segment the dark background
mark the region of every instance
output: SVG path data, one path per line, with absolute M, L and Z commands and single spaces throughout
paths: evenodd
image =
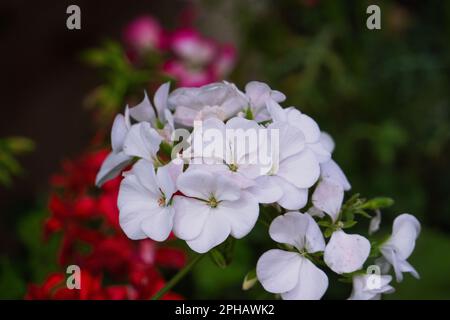
M 38 196 L 47 190 L 49 176 L 57 171 L 62 160 L 80 153 L 92 138 L 94 131 L 89 112 L 83 107 L 86 94 L 94 88 L 100 81 L 95 70 L 89 68 L 80 60 L 80 52 L 97 45 L 106 38 L 120 39 L 123 26 L 137 16 L 148 13 L 158 16 L 164 25 L 171 25 L 178 9 L 183 8 L 184 1 L 108 1 L 104 0 L 92 1 L 71 1 L 59 0 L 34 2 L 19 0 L 17 1 L 0 1 L 0 31 L 1 47 L 0 56 L 2 111 L 0 118 L 0 137 L 15 135 L 29 137 L 36 143 L 36 151 L 20 158 L 24 171 L 24 175 L 15 179 L 11 188 L 0 187 L 0 252 L 11 254 L 18 250 L 11 224 L 15 221 L 14 216 L 31 206 Z M 81 8 L 81 30 L 67 30 L 66 25 L 66 8 L 73 3 Z

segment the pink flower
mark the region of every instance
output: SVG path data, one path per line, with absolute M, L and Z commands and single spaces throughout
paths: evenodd
M 175 54 L 186 62 L 193 65 L 204 65 L 210 63 L 213 58 L 214 58 L 216 49 L 216 44 L 212 41 L 208 39 L 202 37 L 196 30 L 190 29 L 179 29 L 172 35 L 171 42 L 171 48 Z
M 163 71 L 173 77 L 178 81 L 180 86 L 187 87 L 198 87 L 209 83 L 214 82 L 215 78 L 211 72 L 205 68 L 201 68 L 191 67 L 178 60 L 168 60 L 163 66 Z
M 219 52 L 217 58 L 213 61 L 212 70 L 214 76 L 216 80 L 222 79 L 228 75 L 232 70 L 235 64 L 236 60 L 236 50 L 234 46 L 230 44 L 226 44 L 228 45 L 223 46 Z
M 236 56 L 236 52 L 234 47 L 230 45 L 221 46 L 217 43 L 204 37 L 195 30 L 188 28 L 177 30 L 172 34 L 169 47 L 175 55 L 175 58 L 166 62 L 163 67 L 163 71 L 167 73 L 179 81 L 179 86 L 190 87 L 196 87 L 220 80 L 227 76 L 235 64 Z
M 163 31 L 160 25 L 152 16 L 147 15 L 139 17 L 134 20 L 125 28 L 123 37 L 124 35 L 125 42 L 129 44 L 132 48 L 140 52 L 150 50 L 157 50 L 162 48 L 163 42 Z

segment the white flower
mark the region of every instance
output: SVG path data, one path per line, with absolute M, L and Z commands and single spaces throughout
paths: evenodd
M 182 169 L 182 165 L 172 162 L 165 166 L 158 168 L 156 175 L 153 164 L 147 160 L 143 159 L 137 162 L 133 167 L 132 171 L 127 173 L 121 183 L 118 199 L 118 207 L 120 212 L 119 219 L 120 226 L 128 237 L 134 240 L 141 239 L 148 237 L 157 241 L 162 241 L 166 240 L 172 230 L 175 211 L 171 201 L 173 194 L 177 191 L 175 182 Z
M 173 116 L 168 107 L 168 98 L 170 83 L 168 82 L 159 87 L 154 96 L 154 107 L 151 103 L 146 92 L 143 100 L 139 104 L 132 108 L 130 108 L 130 116 L 139 122 L 149 122 L 166 140 L 170 140 L 171 134 L 174 129 L 174 123 Z
M 388 294 L 393 292 L 396 290 L 388 284 L 392 281 L 392 277 L 388 275 L 374 275 L 365 274 L 361 275 L 357 275 L 353 276 L 353 289 L 351 294 L 348 300 L 381 300 L 381 294 Z
M 404 272 L 411 273 L 415 278 L 419 279 L 419 274 L 407 260 L 412 253 L 415 247 L 415 242 L 420 233 L 421 227 L 419 221 L 413 216 L 409 214 L 402 214 L 395 219 L 393 225 L 392 235 L 386 242 L 381 245 L 380 249 L 384 259 L 381 259 L 381 264 L 384 260 L 393 266 L 397 281 L 402 281 Z
M 131 163 L 132 157 L 124 153 L 123 148 L 125 139 L 130 127 L 129 111 L 127 106 L 125 110 L 125 115 L 119 114 L 115 117 L 111 132 L 111 138 L 112 150 L 104 161 L 96 177 L 96 186 L 102 186 L 105 182 L 118 176 L 123 169 Z
M 308 189 L 316 183 L 320 174 L 320 166 L 313 152 L 308 148 L 306 148 L 305 139 L 301 130 L 292 126 L 287 126 L 279 122 L 268 125 L 269 130 L 275 129 L 279 130 L 279 153 L 275 155 L 278 158 L 273 161 L 273 166 L 267 175 L 260 177 L 256 179 L 257 184 L 269 182 L 274 185 L 278 185 L 282 190 L 282 196 L 277 202 L 286 209 L 291 210 L 301 209 L 306 205 L 308 196 Z
M 270 250 L 264 253 L 258 260 L 256 270 L 258 279 L 264 288 L 269 292 L 280 294 L 283 299 L 292 300 L 311 300 L 320 299 L 324 294 L 328 286 L 328 279 L 325 273 L 314 265 L 304 254 L 318 252 L 324 250 L 325 244 L 322 234 L 317 224 L 311 216 L 297 212 L 289 212 L 276 218 L 272 222 L 269 231 L 271 238 L 277 242 L 286 244 L 295 248 L 299 252 L 294 252 L 275 249 Z
M 321 132 L 319 127 L 315 121 L 310 117 L 302 113 L 293 107 L 291 107 L 284 109 L 277 103 L 273 99 L 269 99 L 266 103 L 267 108 L 272 118 L 274 123 L 280 123 L 300 129 L 304 135 L 305 147 L 313 152 L 316 157 L 318 162 L 321 163 L 327 162 L 331 158 L 331 153 L 326 149 L 321 140 Z
M 244 108 L 247 103 L 245 96 L 232 84 L 223 82 L 210 84 L 197 88 L 179 88 L 172 92 L 169 97 L 169 106 L 175 110 L 174 118 L 175 122 L 185 126 L 192 127 L 194 120 L 204 120 L 211 117 L 219 118 L 221 120 L 225 120 L 230 118 L 235 115 Z
M 333 233 L 325 249 L 324 258 L 325 263 L 337 274 L 350 273 L 361 269 L 369 255 L 371 246 L 367 239 L 357 234 L 347 234 L 341 230 L 333 232 Z
M 236 183 L 228 177 L 211 173 L 207 171 L 191 170 L 180 175 L 177 181 L 178 188 L 184 196 L 175 196 L 174 203 L 177 214 L 175 215 L 174 230 L 175 235 L 181 239 L 185 240 L 191 249 L 200 253 L 204 253 L 226 240 L 230 234 L 235 238 L 240 239 L 249 233 L 256 223 L 259 213 L 259 206 L 255 198 L 246 191 L 242 191 Z
M 205 170 L 224 175 L 232 179 L 240 188 L 245 189 L 255 196 L 260 203 L 272 203 L 277 201 L 282 195 L 282 190 L 272 179 L 267 179 L 264 175 L 264 165 L 261 161 L 260 146 L 265 143 L 269 143 L 269 141 L 260 138 L 259 134 L 260 130 L 265 130 L 255 121 L 238 117 L 234 117 L 225 123 L 219 119 L 213 118 L 204 120 L 201 127 L 203 132 L 199 132 L 194 128 L 193 136 L 194 154 L 198 145 L 196 140 L 199 139 L 203 150 L 202 159 L 195 159 L 202 164 L 191 163 L 188 170 Z M 218 141 L 209 141 L 208 130 L 216 130 L 219 137 Z
M 276 90 L 272 90 L 268 85 L 262 82 L 252 81 L 246 84 L 245 90 L 245 94 L 248 100 L 248 107 L 251 111 L 255 121 L 260 122 L 270 120 L 271 118 L 266 106 L 266 103 L 269 99 L 279 103 L 279 102 L 283 102 L 286 98 L 284 94 Z
M 158 163 L 157 153 L 158 153 L 162 138 L 155 129 L 151 127 L 150 123 L 146 122 L 141 122 L 131 126 L 126 137 L 124 141 L 123 148 L 124 153 L 129 156 L 137 157 L 148 160 L 153 163 Z

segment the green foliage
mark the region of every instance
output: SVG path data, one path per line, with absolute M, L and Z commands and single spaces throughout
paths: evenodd
M 448 229 L 450 218 L 446 213 L 450 207 L 450 199 L 445 195 L 450 187 L 450 171 L 445 167 L 450 161 L 450 92 L 447 87 L 450 82 L 450 46 L 448 41 L 450 28 L 450 5 L 447 1 L 428 3 L 420 2 L 378 1 L 382 12 L 382 30 L 371 31 L 366 28 L 366 8 L 370 3 L 366 1 L 319 1 L 313 5 L 305 5 L 302 1 L 287 0 L 262 2 L 258 7 L 236 2 L 236 15 L 239 26 L 243 54 L 236 73 L 238 85 L 256 79 L 266 80 L 272 87 L 285 93 L 289 100 L 284 105 L 293 105 L 315 118 L 323 130 L 329 132 L 337 143 L 333 156 L 348 175 L 354 190 L 368 195 L 387 194 L 396 200 L 395 210 L 407 210 L 420 217 L 422 221 Z
M 146 56 L 146 60 L 141 65 L 135 65 L 131 63 L 126 54 L 123 47 L 119 43 L 112 41 L 105 41 L 100 47 L 88 50 L 82 53 L 81 57 L 83 61 L 95 68 L 98 68 L 104 79 L 104 83 L 95 89 L 87 99 L 87 105 L 93 108 L 98 112 L 99 125 L 109 125 L 114 115 L 122 111 L 129 97 L 143 97 L 143 92 L 151 82 L 159 84 L 170 79 L 166 75 L 162 75 L 160 71 L 157 67 L 160 63 L 162 58 L 159 54 L 150 54 Z
M 235 239 L 231 237 L 230 236 L 227 240 L 218 246 L 212 249 L 209 253 L 212 260 L 217 266 L 221 268 L 225 268 L 232 262 L 233 258 L 234 251 Z
M 23 173 L 23 170 L 16 158 L 16 156 L 31 152 L 35 148 L 34 143 L 30 140 L 26 138 L 22 137 L 8 137 L 6 138 L 0 138 L 0 184 L 7 186 L 11 185 L 13 176 L 19 175 Z
M 17 266 L 13 265 L 6 257 L 0 257 L 0 299 L 19 299 L 23 297 L 26 288 L 26 284 L 21 273 L 17 270 Z
M 26 250 L 26 258 L 25 271 L 27 280 L 34 283 L 41 283 L 49 274 L 58 270 L 57 258 L 60 241 L 60 236 L 53 236 L 46 240 L 44 239 L 43 228 L 44 221 L 48 216 L 48 212 L 44 209 L 38 209 L 28 213 L 20 220 L 17 229 L 19 237 Z

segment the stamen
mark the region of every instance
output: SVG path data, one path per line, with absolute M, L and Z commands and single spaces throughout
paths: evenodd
M 218 201 L 214 198 L 216 197 L 212 196 L 208 199 L 208 202 L 207 202 L 210 207 L 212 208 L 216 208 L 218 205 Z

